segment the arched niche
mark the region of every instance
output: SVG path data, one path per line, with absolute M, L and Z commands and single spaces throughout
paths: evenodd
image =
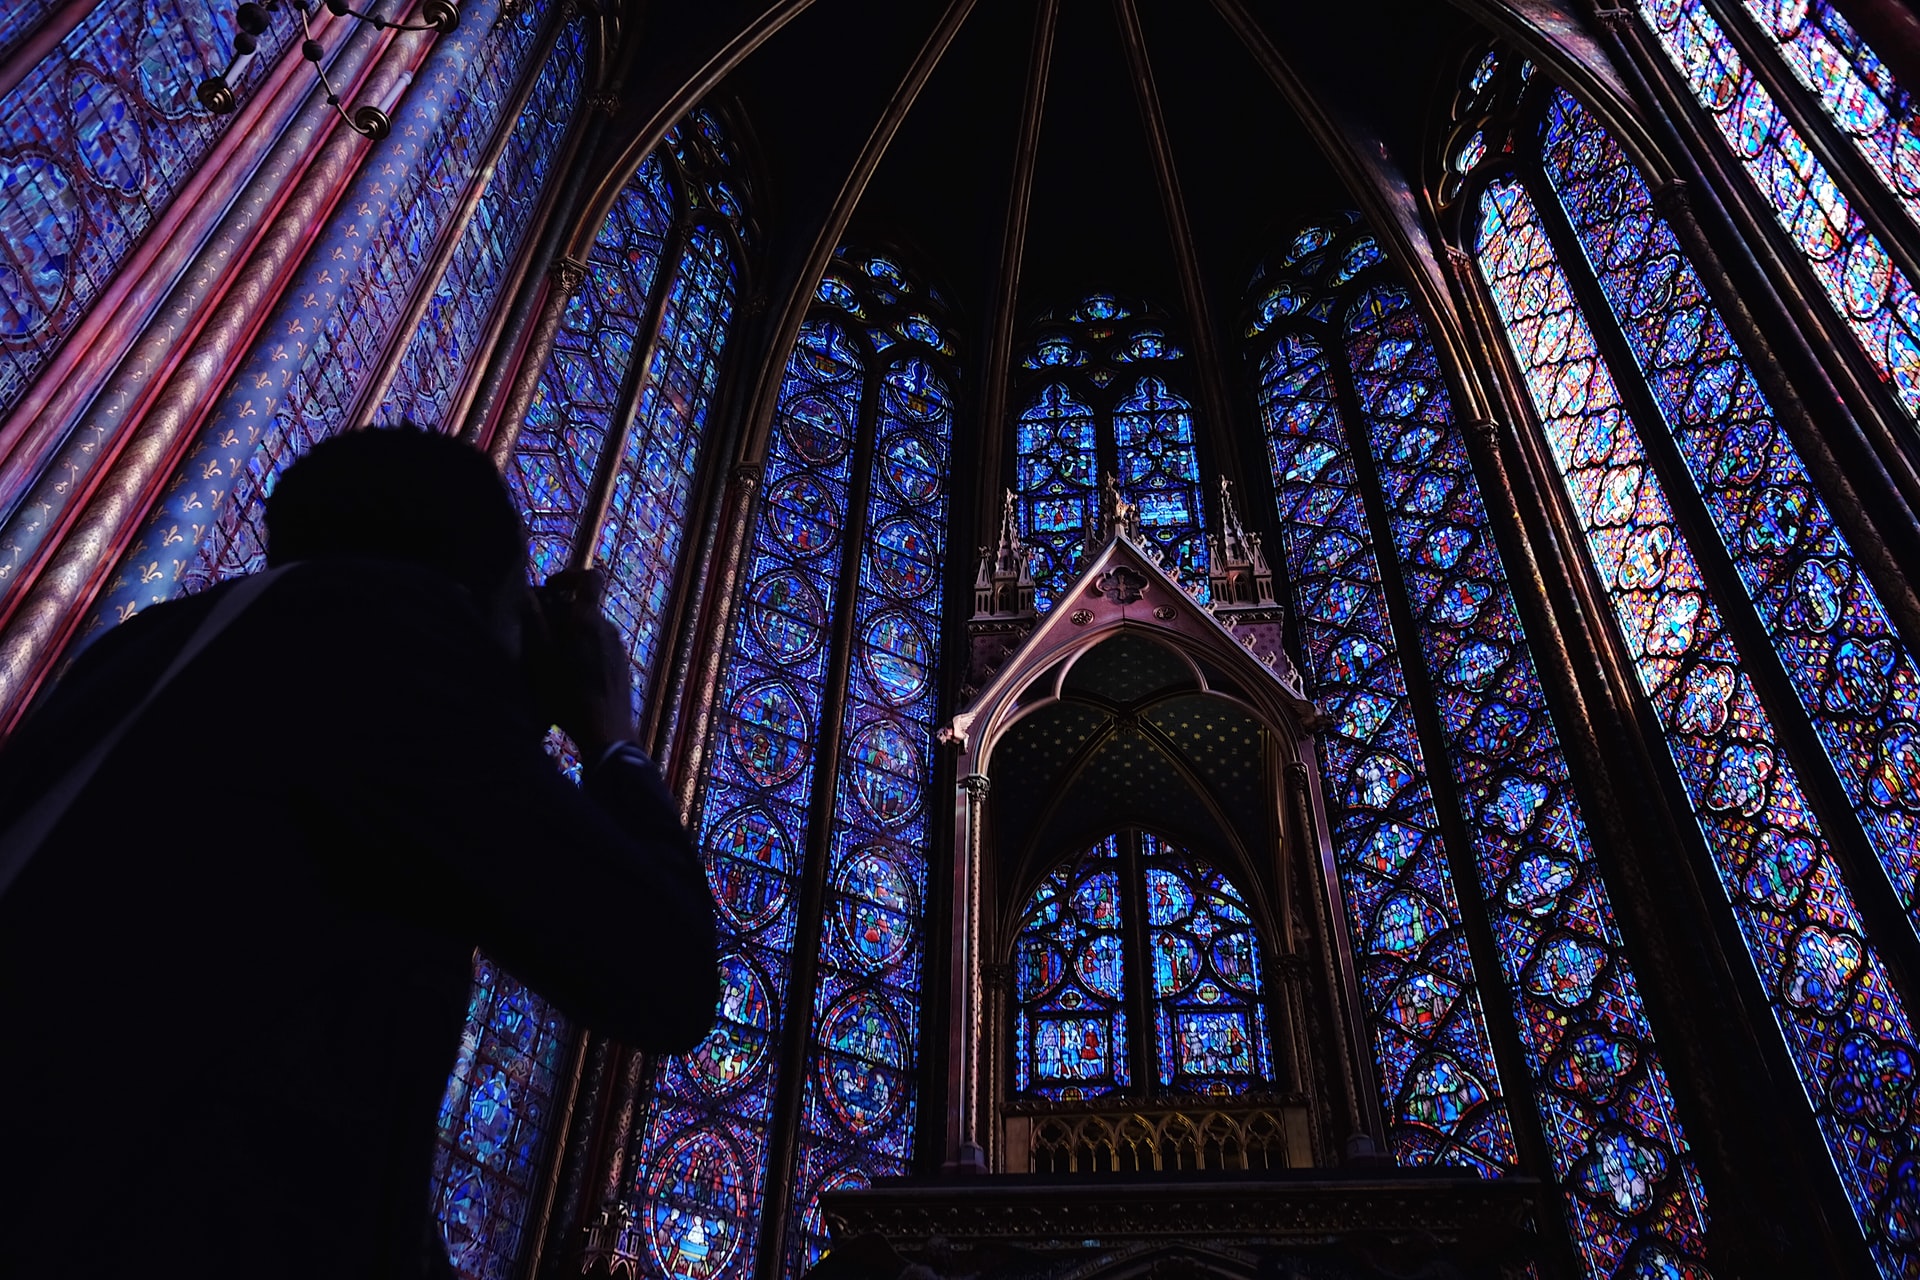
M 1375 1128 L 1346 1101 L 1373 1092 L 1356 1086 L 1353 976 L 1328 867 L 1312 737 L 1321 720 L 1280 649 L 1278 610 L 1259 613 L 1197 603 L 1141 545 L 1118 532 L 998 664 L 946 733 L 957 749 L 952 1017 L 949 1062 L 949 1152 L 954 1166 L 1019 1171 L 1031 1168 L 1042 1127 L 1059 1138 L 1062 1123 L 1081 1126 L 1103 1168 L 1188 1167 L 1196 1152 L 1239 1145 L 1244 1167 L 1326 1164 L 1348 1131 Z M 1146 832 L 1177 845 L 1224 873 L 1241 896 L 1261 948 L 1273 1058 L 1271 1078 L 1242 1098 L 1210 1100 L 1142 1078 L 1139 1087 L 1096 1100 L 1018 1098 L 1010 1082 L 1014 949 L 1022 911 L 1037 887 L 1066 859 L 1114 832 Z M 1264 1133 L 1258 1161 L 1244 1156 L 1250 1121 Z

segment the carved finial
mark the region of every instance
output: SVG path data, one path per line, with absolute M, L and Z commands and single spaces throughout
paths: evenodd
M 982 547 L 975 582 L 975 618 L 1029 616 L 1034 613 L 1034 582 L 1031 569 L 1032 553 L 1020 537 L 1016 495 L 1009 489 L 1004 496 L 1001 526 L 997 542 L 992 548 Z
M 1098 553 L 1116 536 L 1124 536 L 1143 548 L 1145 544 L 1138 507 L 1126 499 L 1117 476 L 1109 473 L 1102 480 L 1099 503 L 1085 532 L 1086 553 L 1090 557 Z

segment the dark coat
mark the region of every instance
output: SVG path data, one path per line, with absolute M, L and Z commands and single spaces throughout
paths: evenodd
M 616 759 L 571 785 L 547 757 L 519 675 L 458 586 L 423 569 L 341 560 L 303 565 L 271 587 L 168 688 L 108 760 L 0 906 L 0 1275 L 393 1276 L 420 1275 L 436 1117 L 463 1026 L 475 945 L 582 1024 L 647 1050 L 684 1051 L 709 1030 L 717 992 L 713 905 L 697 856 L 655 771 Z M 140 699 L 207 613 L 219 589 L 147 610 L 95 643 L 0 756 L 0 824 L 8 825 Z

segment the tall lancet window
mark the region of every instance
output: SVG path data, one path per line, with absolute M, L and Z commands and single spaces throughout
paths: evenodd
M 1680 80 L 1753 185 L 1758 205 L 1771 215 L 1907 414 L 1920 420 L 1920 298 L 1909 268 L 1887 250 L 1887 238 L 1913 229 L 1874 225 L 1860 188 L 1849 182 L 1849 169 L 1861 167 L 1911 224 L 1920 227 L 1920 153 L 1914 130 L 1920 123 L 1913 100 L 1882 61 L 1827 0 L 1744 0 L 1723 14 L 1705 0 L 1636 0 L 1639 14 Z M 1743 46 L 1764 58 L 1778 59 L 1791 77 L 1778 95 L 1756 73 Z
M 1185 354 L 1168 336 L 1167 322 L 1150 312 L 1106 295 L 1093 295 L 1061 318 L 1042 316 L 1036 337 L 1021 359 L 1013 395 L 1017 406 L 1015 483 L 1022 535 L 1032 550 L 1037 606 L 1044 611 L 1076 572 L 1103 478 L 1116 477 L 1126 498 L 1138 507 L 1143 533 L 1176 577 L 1206 593 L 1205 525 L 1193 406 L 1181 391 Z
M 1305 227 L 1256 284 L 1249 333 L 1279 510 L 1283 551 L 1312 689 L 1334 720 L 1319 742 L 1342 892 L 1376 1050 L 1393 1154 L 1404 1164 L 1457 1163 L 1494 1176 L 1519 1167 L 1508 1110 L 1527 1106 L 1549 1150 L 1568 1229 L 1593 1280 L 1620 1274 L 1704 1274 L 1706 1203 L 1547 700 L 1489 525 L 1487 511 L 1425 322 L 1356 215 Z M 1521 1061 L 1497 1065 L 1488 1020 L 1502 1019 L 1521 1048 Z M 1484 914 L 1493 954 L 1473 952 L 1467 910 Z
M 1474 260 L 1522 378 L 1624 651 L 1667 741 L 1675 784 L 1696 826 L 1868 1244 L 1885 1275 L 1908 1274 L 1920 1261 L 1910 1208 L 1920 1190 L 1913 1123 L 1891 1077 L 1867 1064 L 1908 1060 L 1916 1051 L 1911 1013 L 1871 941 L 1850 880 L 1881 875 L 1914 922 L 1920 861 L 1920 681 L 1909 649 L 1720 311 L 1632 161 L 1596 119 L 1562 89 L 1535 83 L 1519 100 L 1518 119 L 1456 169 L 1468 175 L 1461 197 Z M 1872 854 L 1842 864 L 1835 843 Z M 1837 790 L 1849 806 L 1817 803 Z
M 928 794 L 933 766 L 955 369 L 940 299 L 891 257 L 840 251 L 828 269 L 786 367 L 763 470 L 757 516 L 706 756 L 699 831 L 722 921 L 724 990 L 714 1033 L 693 1053 L 660 1062 L 647 1089 L 624 1199 L 639 1231 L 620 1239 L 619 1256 L 647 1275 L 705 1280 L 750 1276 L 763 1249 L 778 1249 L 784 1271 L 799 1275 L 826 1246 L 819 1193 L 906 1171 L 913 1135 L 929 848 Z M 787 1027 L 803 1035 L 804 1054 L 782 1058 Z
M 1153 832 L 1131 828 L 1105 837 L 1050 869 L 1031 893 L 1019 919 L 1013 954 L 1016 1005 L 1011 1046 L 1014 1095 L 1062 1102 L 1145 1093 L 1148 1075 L 1163 1094 L 1228 1095 L 1272 1087 L 1274 1067 L 1260 944 L 1243 894 L 1221 870 Z
M 578 561 L 577 553 L 592 545 L 608 580 L 608 610 L 628 647 L 636 713 L 642 712 L 655 670 L 667 596 L 680 562 L 692 490 L 744 251 L 742 209 L 729 181 L 730 145 L 717 118 L 703 109 L 670 132 L 665 147 L 647 160 L 626 188 L 596 241 L 587 284 L 572 304 L 507 476 L 533 536 L 531 560 L 536 579 Z M 543 998 L 479 955 L 466 1037 L 442 1107 L 437 1193 L 450 1253 L 463 1276 L 491 1276 L 510 1268 L 518 1254 L 536 1172 L 549 1156 L 556 1086 L 575 1041 L 573 1030 Z M 658 270 L 664 246 L 680 255 L 663 281 Z M 585 495 L 610 491 L 605 510 L 588 511 Z

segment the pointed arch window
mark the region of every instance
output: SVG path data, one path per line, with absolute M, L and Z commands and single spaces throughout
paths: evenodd
M 1763 388 L 1636 167 L 1595 118 L 1562 89 L 1539 86 L 1511 156 L 1494 157 L 1481 172 L 1469 227 L 1473 259 L 1539 419 L 1547 449 L 1635 674 L 1666 738 L 1673 769 L 1869 1246 L 1885 1274 L 1903 1274 L 1915 1263 L 1898 1170 L 1915 1168 L 1915 1132 L 1904 1122 L 1862 1127 L 1861 1108 L 1875 1105 L 1849 1083 L 1866 1057 L 1916 1053 L 1912 1017 L 1870 937 L 1849 876 L 1880 873 L 1914 920 L 1920 772 L 1913 659 Z M 1834 785 L 1852 800 L 1852 809 L 1823 808 L 1812 799 Z M 1870 848 L 1874 858 L 1844 867 L 1834 844 Z
M 1081 544 L 1104 476 L 1117 476 L 1124 496 L 1138 507 L 1144 536 L 1178 578 L 1206 593 L 1205 523 L 1193 404 L 1178 390 L 1186 353 L 1168 338 L 1166 323 L 1148 311 L 1106 295 L 1092 295 L 1061 319 L 1042 317 L 1038 333 L 1021 360 L 1014 398 L 1021 406 L 1015 428 L 1015 485 L 1023 538 L 1032 550 L 1037 604 L 1043 611 L 1074 575 L 1083 552 Z
M 831 264 L 784 372 L 740 603 L 709 741 L 699 829 L 722 922 L 724 990 L 717 1029 L 698 1050 L 662 1063 L 650 1083 L 623 1198 L 639 1228 L 621 1254 L 649 1276 L 749 1276 L 770 1247 L 786 1272 L 801 1274 L 826 1246 L 819 1194 L 906 1171 L 913 1137 L 929 845 L 927 794 L 931 783 L 946 550 L 947 481 L 955 400 L 954 349 L 938 297 L 891 257 L 842 250 Z M 783 1028 L 807 1027 L 800 1059 L 780 1058 Z
M 1281 522 L 1282 547 L 1313 689 L 1335 720 L 1320 746 L 1341 887 L 1376 1048 L 1391 1142 L 1402 1163 L 1459 1163 L 1493 1175 L 1519 1167 L 1508 1110 L 1527 1106 L 1551 1156 L 1570 1231 L 1589 1275 L 1704 1273 L 1706 1202 L 1547 701 L 1493 538 L 1486 505 L 1426 326 L 1367 230 L 1352 216 L 1307 226 L 1256 282 L 1248 327 Z M 1498 1063 L 1492 1050 L 1495 1019 L 1520 1046 L 1519 1062 Z M 1473 943 L 1469 911 L 1485 919 L 1484 943 Z
M 1014 1095 L 1062 1102 L 1146 1092 L 1141 1065 L 1161 1092 L 1224 1096 L 1269 1088 L 1275 1080 L 1263 950 L 1242 893 L 1221 870 L 1156 833 L 1131 828 L 1105 837 L 1051 869 L 1027 899 L 1014 941 L 1013 1089 Z
M 1885 238 L 1893 229 L 1870 225 L 1844 181 L 1829 165 L 1808 126 L 1755 73 L 1738 42 L 1706 0 L 1637 0 L 1637 9 L 1661 49 L 1769 211 L 1909 418 L 1920 419 L 1920 295 L 1904 261 L 1889 254 Z M 1770 0 L 1743 0 L 1765 43 L 1807 90 L 1820 125 L 1830 120 L 1915 224 L 1920 226 L 1920 188 L 1916 188 L 1913 103 L 1870 49 L 1827 2 L 1790 5 Z

